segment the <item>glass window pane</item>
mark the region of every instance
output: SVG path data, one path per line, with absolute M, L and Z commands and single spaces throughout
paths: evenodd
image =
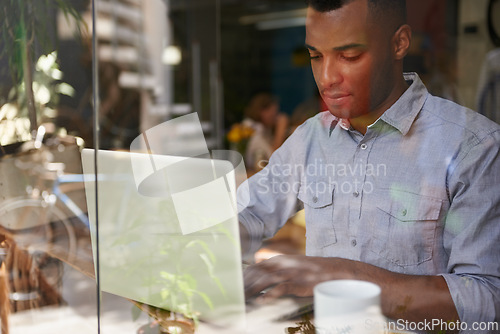
M 85 17 L 89 15 L 89 1 L 4 1 L 0 6 L 1 33 L 0 42 L 0 169 L 0 311 L 1 333 L 66 333 L 69 327 L 80 333 L 88 333 L 96 329 L 97 290 L 93 276 L 92 256 L 80 152 L 85 145 L 91 145 L 92 129 L 87 122 L 93 116 L 90 101 L 92 94 L 91 58 L 88 43 L 91 31 L 87 29 Z

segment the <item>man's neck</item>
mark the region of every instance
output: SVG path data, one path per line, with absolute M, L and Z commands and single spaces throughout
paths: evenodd
M 351 127 L 364 135 L 366 133 L 368 126 L 374 123 L 385 111 L 386 110 L 380 110 L 380 111 L 376 113 L 374 112 L 355 118 L 349 120 Z
M 351 127 L 356 130 L 363 134 L 366 134 L 367 128 L 383 115 L 385 111 L 389 109 L 403 94 L 409 86 L 402 76 L 390 95 L 382 105 L 370 112 L 362 116 L 350 119 L 349 120 Z

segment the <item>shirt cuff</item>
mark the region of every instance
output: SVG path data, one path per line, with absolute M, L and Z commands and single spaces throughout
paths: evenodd
M 497 301 L 499 296 L 494 283 L 489 281 L 489 279 L 481 276 L 450 274 L 441 274 L 448 286 L 452 298 L 458 313 L 461 322 L 468 325 L 461 328 L 467 327 L 469 330 L 460 331 L 460 333 L 496 333 L 496 331 L 481 331 L 477 329 L 473 330 L 474 325 L 480 323 L 486 324 L 497 321 L 496 315 L 500 310 L 495 309 L 499 307 Z
M 244 210 L 238 214 L 239 222 L 247 229 L 249 240 L 248 239 L 249 244 L 249 249 L 242 257 L 247 258 L 250 254 L 251 256 L 260 249 L 262 243 L 264 228 L 262 222 L 253 216 L 251 212 Z

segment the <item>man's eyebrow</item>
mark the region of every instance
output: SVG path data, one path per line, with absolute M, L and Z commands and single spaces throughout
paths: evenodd
M 353 43 L 345 45 L 344 45 L 332 48 L 334 49 L 332 50 L 339 51 L 345 51 L 351 49 L 360 49 L 366 48 L 366 45 L 358 43 Z M 305 47 L 310 50 L 315 51 L 317 51 L 317 49 L 311 45 L 305 44 Z
M 312 46 L 311 46 L 306 43 L 304 46 L 306 47 L 304 48 L 314 51 L 316 51 L 316 48 Z
M 337 47 L 334 47 L 333 50 L 338 51 L 343 51 L 351 49 L 355 49 L 366 48 L 366 45 L 358 43 L 353 43 L 349 44 Z

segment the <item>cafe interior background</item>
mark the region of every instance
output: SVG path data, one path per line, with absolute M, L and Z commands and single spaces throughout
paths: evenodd
M 1 333 L 84 333 L 94 333 L 98 330 L 111 333 L 145 333 L 145 328 L 182 333 L 191 331 L 196 325 L 187 312 L 172 313 L 103 291 L 96 283 L 94 265 L 97 247 L 91 241 L 91 223 L 84 183 L 81 152 L 84 148 L 129 152 L 134 141 L 149 130 L 185 116 L 196 115 L 194 124 L 168 128 L 188 143 L 201 129 L 207 150 L 238 150 L 242 155 L 252 133 L 243 131 L 246 108 L 254 95 L 265 92 L 274 96 L 291 129 L 321 109 L 304 42 L 305 5 L 302 0 L 285 1 L 275 0 L 89 0 L 56 1 L 20 0 L 0 3 L 0 175 L 0 313 Z M 496 121 L 500 121 L 500 52 L 500 0 L 408 0 L 408 20 L 413 29 L 412 45 L 404 66 L 406 71 L 418 72 L 431 93 L 457 102 L 486 115 Z M 304 220 L 298 216 L 291 219 L 276 237 L 267 241 L 256 257 L 257 261 L 280 253 L 299 254 L 304 251 Z M 151 148 L 162 144 L 163 137 L 149 136 Z M 117 250 L 126 257 L 126 245 Z M 246 166 L 249 174 L 254 166 Z

